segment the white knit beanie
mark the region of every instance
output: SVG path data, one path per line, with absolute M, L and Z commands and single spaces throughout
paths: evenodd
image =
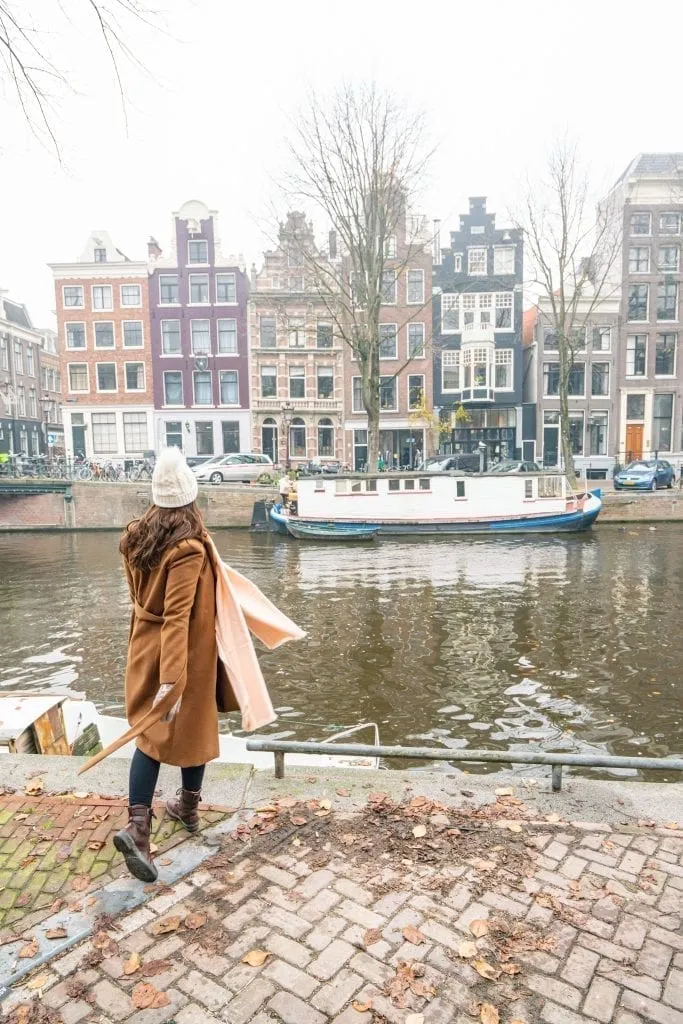
M 176 447 L 168 447 L 162 451 L 156 462 L 152 478 L 152 498 L 155 505 L 162 508 L 178 508 L 189 504 L 196 500 L 198 492 L 198 485 L 196 477 L 187 464 L 182 452 Z

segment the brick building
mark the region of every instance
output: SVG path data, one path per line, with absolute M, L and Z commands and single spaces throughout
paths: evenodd
M 82 254 L 76 262 L 51 264 L 55 285 L 64 415 L 65 446 L 68 456 L 82 453 L 97 460 L 112 460 L 120 463 L 142 457 L 143 453 L 154 448 L 152 386 L 152 365 L 149 333 L 148 270 L 146 261 L 133 262 L 116 248 L 106 231 L 98 231 L 91 235 Z
M 343 458 L 343 341 L 337 337 L 325 305 L 307 278 L 301 254 L 301 243 L 313 247 L 313 230 L 303 214 L 291 212 L 281 227 L 278 247 L 264 254 L 264 264 L 259 272 L 253 269 L 249 306 L 253 439 L 254 450 L 269 455 L 275 463 L 295 465 L 316 458 L 323 462 Z
M 0 452 L 35 456 L 44 452 L 44 438 L 41 428 L 40 379 L 40 357 L 41 335 L 33 326 L 27 310 L 23 304 L 10 300 L 0 290 Z
M 154 373 L 154 391 L 156 448 L 176 444 L 189 456 L 202 456 L 251 450 L 247 321 L 248 281 L 241 258 L 223 256 L 217 231 L 217 215 L 199 201 L 187 201 L 173 217 L 172 247 L 166 257 L 154 239 L 149 244 L 150 272 L 150 319 Z

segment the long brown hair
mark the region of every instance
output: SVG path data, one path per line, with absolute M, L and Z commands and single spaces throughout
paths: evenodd
M 131 566 L 143 572 L 148 572 L 159 564 L 166 550 L 187 539 L 202 539 L 206 533 L 200 510 L 195 501 L 190 504 L 176 508 L 164 508 L 152 505 L 141 518 L 130 523 L 122 536 L 119 547 L 120 552 Z

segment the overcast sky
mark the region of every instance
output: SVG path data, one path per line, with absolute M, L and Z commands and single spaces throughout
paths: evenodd
M 342 5 L 309 0 L 260 0 L 256 3 L 215 0 L 149 0 L 163 29 L 151 30 L 130 20 L 122 25 L 126 41 L 148 70 L 145 74 L 123 60 L 122 73 L 129 100 L 126 127 L 113 71 L 86 0 L 62 0 L 72 23 L 55 14 L 55 0 L 16 0 L 18 8 L 29 8 L 44 44 L 75 87 L 71 94 L 56 89 L 54 125 L 62 151 L 62 163 L 32 138 L 6 85 L 0 92 L 0 287 L 28 305 L 35 325 L 52 325 L 53 289 L 48 263 L 76 259 L 92 229 L 107 229 L 118 247 L 132 258 L 144 258 L 150 233 L 168 249 L 172 212 L 193 197 L 218 210 L 224 251 L 243 251 L 248 265 L 268 246 L 264 221 L 283 156 L 282 139 L 309 89 L 328 91 L 344 80 L 372 80 L 427 111 L 432 139 L 439 146 L 421 205 L 427 216 L 443 220 L 443 244 L 471 195 L 488 195 L 489 209 L 502 215 L 517 202 L 526 174 L 538 175 L 554 137 L 567 134 L 579 140 L 597 194 L 609 186 L 637 152 L 683 150 L 678 92 L 662 87 L 670 72 L 657 66 L 672 52 L 666 40 L 680 40 L 683 12 L 681 0 L 659 0 L 644 6 L 610 0 L 518 0 L 463 3 L 456 0 L 347 0 Z

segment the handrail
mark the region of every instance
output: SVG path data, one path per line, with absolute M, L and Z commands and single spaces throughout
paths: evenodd
M 297 753 L 352 757 L 394 758 L 482 763 L 531 764 L 552 766 L 552 791 L 559 792 L 562 786 L 562 766 L 574 766 L 594 768 L 666 770 L 683 771 L 683 758 L 660 758 L 583 754 L 530 752 L 526 751 L 449 750 L 431 747 L 418 747 L 312 742 L 257 738 L 247 740 L 247 751 L 274 752 L 275 777 L 284 778 L 284 759 L 286 753 Z

